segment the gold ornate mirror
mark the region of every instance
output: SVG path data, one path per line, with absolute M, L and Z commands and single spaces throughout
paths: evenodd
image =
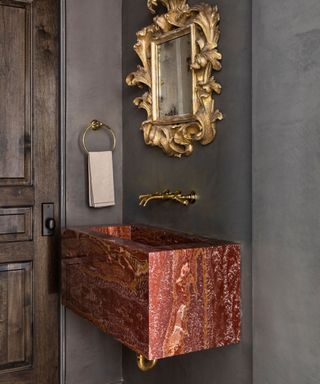
M 202 4 L 195 6 L 189 6 L 186 0 L 147 0 L 148 9 L 154 14 L 158 3 L 166 7 L 168 13 L 156 15 L 153 20 L 153 24 L 144 28 L 137 33 L 137 42 L 134 47 L 143 64 L 138 66 L 136 71 L 128 75 L 126 81 L 128 85 L 142 88 L 147 85 L 148 89 L 142 96 L 134 100 L 135 105 L 146 110 L 147 114 L 147 120 L 143 122 L 141 128 L 144 133 L 144 140 L 147 145 L 160 147 L 167 155 L 179 157 L 192 155 L 194 142 L 198 141 L 204 145 L 211 143 L 214 139 L 216 134 L 216 122 L 223 119 L 222 113 L 215 108 L 213 93 L 221 94 L 221 85 L 214 79 L 213 72 L 221 69 L 221 55 L 217 49 L 220 32 L 218 25 L 220 18 L 217 7 L 206 4 Z

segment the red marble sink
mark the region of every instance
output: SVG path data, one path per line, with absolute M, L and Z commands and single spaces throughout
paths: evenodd
M 179 233 L 174 231 L 141 225 L 124 225 L 120 226 L 78 227 L 64 230 L 62 237 L 62 296 L 63 304 L 124 344 L 149 359 L 157 359 L 217 347 L 238 343 L 240 339 L 240 248 L 238 244 Z

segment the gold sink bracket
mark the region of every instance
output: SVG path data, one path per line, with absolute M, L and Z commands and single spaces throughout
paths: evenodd
M 144 372 L 148 371 L 154 368 L 157 364 L 158 360 L 150 360 L 146 359 L 143 355 L 139 354 L 137 354 L 137 364 L 139 369 Z
M 146 207 L 149 202 L 153 200 L 172 200 L 177 202 L 182 205 L 187 206 L 191 204 L 194 204 L 198 199 L 198 198 L 197 194 L 193 191 L 192 191 L 188 194 L 182 194 L 181 191 L 172 192 L 168 190 L 164 190 L 163 192 L 157 192 L 152 194 L 148 194 L 140 195 L 139 198 L 139 205 L 145 207 Z

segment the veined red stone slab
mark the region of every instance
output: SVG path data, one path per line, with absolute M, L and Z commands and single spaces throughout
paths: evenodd
M 149 359 L 158 359 L 175 355 L 238 343 L 240 339 L 240 246 L 234 243 L 183 234 L 168 230 L 139 225 L 122 226 L 82 227 L 64 230 L 62 237 L 62 294 L 63 304 L 124 344 Z

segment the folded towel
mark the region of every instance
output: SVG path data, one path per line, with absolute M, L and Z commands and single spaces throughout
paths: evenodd
M 112 151 L 105 151 L 103 152 L 89 152 L 88 157 L 88 168 L 89 190 L 89 206 L 96 208 L 111 206 L 115 205 L 114 188 L 113 168 Z

